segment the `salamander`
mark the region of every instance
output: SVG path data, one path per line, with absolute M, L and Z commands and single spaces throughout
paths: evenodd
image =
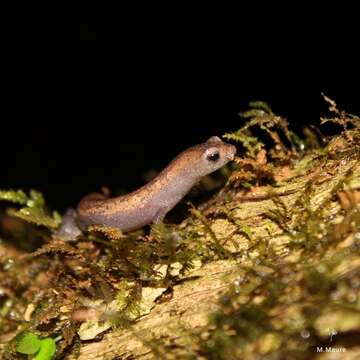
M 99 193 L 93 193 L 84 197 L 79 203 L 76 209 L 69 209 L 63 217 L 63 221 L 57 233 L 58 237 L 75 238 L 91 225 L 101 225 L 116 228 L 126 232 L 138 229 L 147 224 L 161 222 L 165 216 L 190 190 L 201 178 L 219 169 L 233 159 L 236 153 L 236 147 L 231 144 L 224 142 L 217 136 L 212 136 L 205 142 L 191 147 L 182 152 L 175 158 L 152 180 L 137 190 L 125 195 L 111 198 Z

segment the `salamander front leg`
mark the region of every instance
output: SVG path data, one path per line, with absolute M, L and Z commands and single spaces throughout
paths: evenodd
M 63 217 L 62 222 L 59 228 L 55 233 L 55 236 L 67 241 L 75 240 L 76 238 L 82 234 L 82 232 L 77 224 L 76 219 L 77 219 L 77 215 L 75 210 L 71 208 L 69 208 L 66 212 Z

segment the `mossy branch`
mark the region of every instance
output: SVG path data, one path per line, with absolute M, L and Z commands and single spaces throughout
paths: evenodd
M 313 346 L 322 345 L 342 346 L 343 339 L 351 333 L 356 339 L 360 325 L 360 292 L 358 278 L 360 270 L 360 155 L 356 148 L 360 135 L 360 129 L 351 122 L 351 130 L 347 125 L 342 135 L 333 137 L 323 149 L 314 149 L 312 140 L 311 151 L 299 155 L 295 165 L 291 167 L 284 163 L 285 157 L 271 161 L 272 170 L 277 176 L 272 177 L 273 184 L 258 184 L 249 190 L 239 187 L 235 192 L 231 185 L 199 210 L 192 207 L 191 212 L 195 218 L 185 222 L 185 229 L 190 232 L 198 226 L 202 227 L 203 241 L 220 246 L 233 255 L 230 259 L 211 261 L 191 274 L 191 278 L 174 286 L 171 300 L 157 305 L 150 314 L 142 318 L 130 328 L 109 333 L 98 343 L 88 344 L 82 347 L 79 359 L 111 359 L 115 356 L 152 359 L 161 353 L 164 359 L 187 358 L 250 359 L 269 356 L 275 359 L 288 358 L 308 358 L 314 356 Z M 360 356 L 358 348 L 347 345 L 347 353 Z M 262 148 L 248 147 L 250 157 Z M 231 236 L 232 242 L 221 244 L 220 240 Z M 284 154 L 294 154 L 290 143 L 290 151 L 284 146 Z M 227 137 L 244 142 L 236 135 Z
M 72 245 L 56 242 L 46 244 L 25 260 L 42 259 L 31 269 L 40 276 L 42 266 L 53 276 L 51 286 L 28 288 L 21 302 L 30 301 L 26 308 L 9 295 L 9 299 L 26 315 L 26 325 L 59 336 L 59 354 L 67 359 L 106 360 L 122 358 L 163 359 L 191 358 L 244 359 L 264 358 L 281 359 L 305 359 L 317 357 L 314 346 L 346 346 L 346 353 L 359 358 L 360 300 L 360 124 L 357 118 L 338 110 L 335 103 L 327 99 L 335 117 L 328 119 L 343 128 L 342 134 L 321 140 L 315 130 L 305 131 L 306 138 L 302 139 L 289 130 L 285 119 L 275 115 L 267 105 L 256 102 L 253 109 L 243 115 L 250 119 L 240 130 L 226 136 L 242 145 L 246 152 L 244 158 L 237 158 L 229 180 L 222 190 L 205 204 L 190 208 L 189 216 L 179 225 L 156 224 L 148 234 L 141 231 L 128 234 L 109 233 L 108 229 L 97 228 L 91 235 Z M 0 198 L 30 208 L 42 209 L 47 215 L 42 198 L 20 192 L 0 192 Z M 4 274 L 1 279 L 8 293 L 22 293 L 19 289 L 13 290 L 6 279 L 13 277 L 16 283 L 25 283 L 19 264 L 3 262 Z M 270 143 L 258 139 L 251 130 L 255 126 L 267 136 Z M 93 329 L 88 318 L 89 314 L 95 317 Z M 10 312 L 8 303 L 0 311 Z M 88 342 L 78 342 L 76 334 Z M 89 341 L 101 336 L 101 341 Z M 103 233 L 108 239 L 98 238 Z

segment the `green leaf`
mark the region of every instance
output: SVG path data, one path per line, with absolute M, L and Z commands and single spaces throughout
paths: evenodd
M 40 340 L 36 335 L 30 332 L 25 332 L 18 335 L 15 340 L 16 340 L 16 351 L 23 354 L 33 354 L 37 352 L 39 350 L 41 341 Z
M 55 353 L 56 349 L 56 344 L 53 338 L 45 338 L 40 341 L 40 349 L 39 351 L 34 358 L 34 360 L 48 360 L 52 359 Z

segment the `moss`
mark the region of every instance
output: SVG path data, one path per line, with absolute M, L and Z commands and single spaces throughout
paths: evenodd
M 0 190 L 0 200 L 4 200 L 12 202 L 16 204 L 26 205 L 17 210 L 13 209 L 8 209 L 9 215 L 17 217 L 31 223 L 38 225 L 42 225 L 49 228 L 56 228 L 59 226 L 61 219 L 60 215 L 56 211 L 50 214 L 45 207 L 45 202 L 42 194 L 32 189 L 28 197 L 22 190 L 15 191 L 13 190 Z
M 81 324 L 92 321 L 98 327 L 90 329 L 97 340 L 103 336 L 103 331 L 125 331 L 142 324 L 144 313 L 159 314 L 157 322 L 164 328 L 134 335 L 147 349 L 166 358 L 254 359 L 260 357 L 272 359 L 305 359 L 315 356 L 314 347 L 332 342 L 333 346 L 341 346 L 346 339 L 359 336 L 360 288 L 359 276 L 360 268 L 360 195 L 360 123 L 358 118 L 338 110 L 334 101 L 327 99 L 333 116 L 322 120 L 338 125 L 342 133 L 326 139 L 315 129 L 306 129 L 304 139 L 289 130 L 286 119 L 274 114 L 266 104 L 259 102 L 251 104 L 252 108 L 243 114 L 247 121 L 238 131 L 224 136 L 236 142 L 244 149 L 244 156 L 226 170 L 230 175 L 226 184 L 213 198 L 197 207 L 189 204 L 189 216 L 180 224 L 159 224 L 125 235 L 108 228 L 96 227 L 76 242 L 69 243 L 55 237 L 54 232 L 59 223 L 59 215 L 47 209 L 43 197 L 38 192 L 0 191 L 0 199 L 21 207 L 8 211 L 1 220 L 4 240 L 1 244 L 7 255 L 0 258 L 0 321 L 3 331 L 1 342 L 6 343 L 16 332 L 28 330 L 57 339 L 58 357 L 76 352 L 80 345 L 77 335 Z M 191 300 L 201 288 L 206 292 L 213 281 L 222 291 L 206 303 L 206 296 L 199 301 Z M 31 237 L 37 246 L 34 251 L 14 249 L 10 241 L 16 235 L 26 241 Z M 168 328 L 169 316 L 184 320 L 186 312 L 197 306 L 207 312 L 192 313 L 186 327 L 178 323 Z M 171 300 L 182 292 L 188 295 L 175 308 L 171 306 Z M 22 221 L 41 225 L 34 234 Z M 3 356 L 14 356 L 9 345 Z M 224 271 L 221 281 L 214 275 Z M 114 354 L 119 354 L 119 347 L 127 344 L 114 347 Z M 159 308 L 165 309 L 163 314 L 157 313 Z M 162 324 L 160 315 L 168 320 Z
M 246 270 L 240 282 L 236 282 L 231 291 L 220 299 L 220 309 L 211 315 L 207 326 L 197 333 L 197 354 L 205 358 L 224 359 L 252 359 L 262 356 L 273 359 L 294 358 L 304 359 L 313 358 L 316 354 L 315 346 L 325 345 L 342 347 L 349 333 L 355 339 L 359 336 L 360 292 L 359 287 L 360 259 L 359 255 L 360 219 L 359 197 L 355 195 L 360 176 L 358 142 L 360 131 L 360 122 L 352 116 L 348 119 L 344 113 L 336 113 L 342 116 L 330 120 L 344 127 L 343 133 L 335 138 L 330 139 L 325 147 L 298 159 L 288 178 L 279 185 L 284 188 L 291 184 L 298 188 L 298 194 L 289 196 L 284 200 L 270 191 L 268 202 L 262 201 L 260 207 L 249 204 L 236 204 L 227 206 L 236 208 L 234 214 L 242 217 L 249 224 L 270 219 L 277 231 L 270 231 L 271 239 L 260 233 L 262 247 L 259 242 L 254 249 L 257 254 L 251 267 L 238 266 Z M 345 200 L 339 201 L 339 193 L 344 188 L 349 192 Z M 258 264 L 263 264 L 270 268 L 270 272 L 261 271 Z M 280 252 L 277 246 L 284 235 Z M 329 161 L 329 156 L 335 160 Z

